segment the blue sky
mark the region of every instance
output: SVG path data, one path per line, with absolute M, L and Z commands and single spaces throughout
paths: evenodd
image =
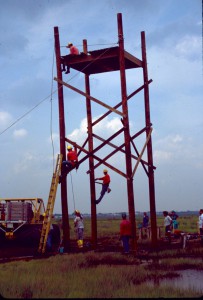
M 59 26 L 61 54 L 65 55 L 69 51 L 63 46 L 72 41 L 82 52 L 82 40 L 87 39 L 89 51 L 115 46 L 118 40 L 117 25 L 117 13 L 122 13 L 125 50 L 141 60 L 140 32 L 145 31 L 147 48 L 148 74 L 153 81 L 150 85 L 150 98 L 151 120 L 153 124 L 152 140 L 155 172 L 156 211 L 169 210 L 199 210 L 203 205 L 203 136 L 202 65 L 202 0 L 196 0 L 91 0 L 87 1 L 81 0 L 8 0 L 1 1 L 0 20 L 1 24 L 0 57 L 1 74 L 0 89 L 0 193 L 2 198 L 33 197 L 42 197 L 47 202 L 55 160 L 59 151 L 59 130 L 57 84 L 53 79 L 56 74 L 54 51 L 54 27 Z M 64 87 L 64 95 L 66 126 L 66 135 L 80 145 L 84 142 L 87 129 L 85 103 L 84 98 Z M 76 208 L 85 213 L 90 213 L 90 198 L 88 170 L 88 162 L 84 162 L 77 171 L 74 170 L 68 178 L 68 206 L 70 214 Z M 121 101 L 120 84 L 118 72 L 90 75 L 91 95 L 112 106 Z M 126 183 L 124 178 L 110 170 L 112 192 L 105 196 L 97 208 L 97 213 L 128 211 Z M 134 180 L 135 211 L 149 211 L 148 182 L 143 167 L 139 165 Z M 129 102 L 130 131 L 132 135 L 144 127 L 143 93 L 140 93 Z M 95 128 L 95 133 L 106 138 L 121 127 L 118 115 L 112 114 Z M 126 74 L 128 95 L 143 83 L 141 70 L 128 70 Z M 63 80 L 82 90 L 85 90 L 84 75 L 71 69 L 70 75 L 63 75 Z M 123 156 L 119 154 L 108 161 L 125 172 L 125 161 Z M 93 103 L 93 119 L 106 112 L 102 107 Z M 54 211 L 61 214 L 60 186 L 59 185 Z M 145 140 L 141 137 L 136 143 L 138 150 L 141 151 Z M 101 177 L 104 166 L 100 166 L 95 172 L 95 177 Z M 103 149 L 100 153 L 101 158 L 105 156 L 109 149 Z M 96 185 L 97 196 L 99 196 L 101 185 Z M 122 140 L 117 139 L 117 145 L 121 144 Z

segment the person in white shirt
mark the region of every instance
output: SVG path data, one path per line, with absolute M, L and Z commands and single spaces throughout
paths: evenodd
M 76 231 L 78 240 L 77 243 L 79 248 L 83 248 L 83 244 L 84 228 L 84 222 L 83 217 L 80 212 L 81 211 L 75 210 L 75 215 L 74 224 Z
M 164 219 L 165 232 L 165 236 L 167 236 L 169 240 L 170 243 L 171 241 L 171 230 L 173 221 L 172 219 L 169 215 L 168 211 L 163 211 Z
M 200 209 L 199 212 L 199 234 L 202 235 L 203 235 L 203 209 Z

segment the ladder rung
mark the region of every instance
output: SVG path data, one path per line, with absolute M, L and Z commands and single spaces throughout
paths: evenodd
M 53 211 L 56 194 L 59 178 L 60 173 L 61 169 L 62 160 L 62 156 L 60 153 L 57 158 L 56 166 L 55 171 L 53 174 L 52 179 L 49 196 L 47 206 L 43 223 L 42 228 L 40 239 L 39 247 L 38 248 L 38 252 L 45 252 L 46 245 L 48 234 L 48 232 L 50 228 L 51 219 Z

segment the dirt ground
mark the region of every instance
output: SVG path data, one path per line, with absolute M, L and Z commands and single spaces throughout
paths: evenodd
M 71 253 L 85 252 L 93 250 L 96 252 L 118 252 L 122 253 L 123 250 L 121 242 L 117 239 L 106 237 L 98 238 L 96 247 L 93 247 L 91 240 L 85 239 L 83 248 L 78 248 L 76 240 L 71 240 L 69 245 L 69 249 L 64 252 Z M 24 245 L 20 244 L 16 241 L 11 240 L 0 244 L 0 262 L 18 259 L 25 257 L 39 257 L 38 251 L 38 244 L 34 246 Z M 138 241 L 136 246 L 137 250 L 131 251 L 131 254 L 137 256 L 141 258 L 147 258 L 153 250 L 157 252 L 172 249 L 183 249 L 183 241 L 180 239 L 172 239 L 170 243 L 167 239 L 162 239 L 158 240 L 156 249 L 153 249 L 149 240 Z M 188 240 L 185 246 L 185 251 L 197 245 L 201 245 L 201 239 L 195 239 L 193 240 Z M 52 246 L 52 251 L 44 254 L 48 256 L 53 255 L 58 253 L 59 246 L 60 245 L 56 244 Z

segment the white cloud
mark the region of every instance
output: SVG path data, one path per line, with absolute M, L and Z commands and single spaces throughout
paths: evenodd
M 122 124 L 119 118 L 118 119 L 117 117 L 113 119 L 108 122 L 107 123 L 106 125 L 107 129 L 111 129 L 110 130 L 115 132 L 119 130 L 122 126 Z
M 161 148 L 166 149 L 172 148 L 173 150 L 175 146 L 176 147 L 180 145 L 183 140 L 183 136 L 182 138 L 179 134 L 170 134 L 172 135 L 168 135 L 165 137 L 156 141 L 156 149 L 157 147 Z
M 141 59 L 140 32 L 144 30 L 146 34 L 148 73 L 153 82 L 150 87 L 151 120 L 154 126 L 153 137 L 153 151 L 156 170 L 157 209 L 163 206 L 177 204 L 181 210 L 195 208 L 190 199 L 200 199 L 202 194 L 203 145 L 202 140 L 202 65 L 201 56 L 202 52 L 201 39 L 201 1 L 175 1 L 145 0 L 122 1 L 105 0 L 98 2 L 91 0 L 88 11 L 84 14 L 85 2 L 81 0 L 76 1 L 58 0 L 47 1 L 33 0 L 22 0 L 23 4 L 17 5 L 19 1 L 7 0 L 2 2 L 0 14 L 1 28 L 5 28 L 0 47 L 0 60 L 2 73 L 0 100 L 0 133 L 10 128 L 15 120 L 22 122 L 19 126 L 7 131 L 5 135 L 1 134 L 1 162 L 2 194 L 8 194 L 11 189 L 14 196 L 32 191 L 47 196 L 52 170 L 52 161 L 59 148 L 58 100 L 53 101 L 53 124 L 54 131 L 52 138 L 56 147 L 52 147 L 49 135 L 50 110 L 47 100 L 22 121 L 21 117 L 37 103 L 49 95 L 51 90 L 54 46 L 54 26 L 58 26 L 60 34 L 61 55 L 68 54 L 64 45 L 71 40 L 82 52 L 82 40 L 87 38 L 88 50 L 97 50 L 111 46 L 118 41 L 116 13 L 121 12 L 123 16 L 125 50 Z M 64 96 L 67 137 L 82 146 L 87 137 L 87 121 L 85 111 L 85 102 L 79 104 L 76 96 L 64 88 Z M 119 71 L 90 75 L 91 95 L 113 107 L 121 101 L 121 88 Z M 109 196 L 111 201 L 102 203 L 98 208 L 98 212 L 113 212 L 117 210 L 114 204 L 124 200 L 118 210 L 125 210 L 127 204 L 125 188 L 120 187 L 121 177 L 112 170 L 112 192 Z M 132 135 L 145 126 L 143 91 L 134 96 L 129 102 L 129 118 Z M 87 160 L 74 174 L 83 188 L 82 193 L 78 189 L 81 209 L 90 212 L 89 200 L 88 167 Z M 122 125 L 119 117 L 113 113 L 93 127 L 93 132 L 105 139 L 115 133 Z M 143 84 L 142 68 L 126 70 L 127 95 L 131 93 Z M 71 75 L 63 75 L 65 80 L 71 79 L 78 89 L 85 90 L 83 76 L 81 72 L 74 78 L 75 71 L 71 70 Z M 119 169 L 125 169 L 125 157 L 120 152 L 108 159 Z M 92 116 L 96 119 L 107 110 L 92 101 Z M 141 151 L 146 137 L 144 133 L 135 139 L 136 148 Z M 97 152 L 101 158 L 109 154 L 112 148 L 108 145 Z M 145 199 L 146 186 L 142 183 L 143 188 L 138 193 L 140 199 Z M 149 210 L 147 202 L 142 202 L 137 210 Z M 123 133 L 111 143 L 123 143 Z M 56 89 L 52 99 L 57 99 L 57 83 L 54 82 Z M 15 162 L 9 160 L 15 148 Z M 179 195 L 179 187 L 183 182 L 184 187 Z M 94 138 L 94 147 L 101 142 Z M 160 183 L 164 177 L 165 183 L 164 188 Z M 139 174 L 140 166 L 135 178 L 140 179 Z M 13 140 L 9 136 L 15 130 Z M 16 176 L 16 172 L 22 172 L 22 176 Z M 77 11 L 77 26 L 74 25 Z M 100 173 L 102 166 L 95 170 Z M 179 205 L 174 199 L 180 198 Z M 8 76 L 12 73 L 12 82 Z M 174 191 L 174 198 L 169 192 Z M 70 16 L 67 20 L 67 10 Z M 196 207 L 200 205 L 197 200 Z M 26 128 L 27 132 L 21 129 Z M 98 17 L 102 14 L 103 18 Z
M 184 149 L 184 145 L 182 144 L 183 140 L 183 136 L 182 138 L 179 134 L 173 134 L 167 136 L 162 139 L 155 141 L 154 146 L 154 158 L 155 164 L 162 163 L 166 163 L 171 162 L 169 163 L 174 163 L 174 160 L 182 156 L 183 154 Z M 184 151 L 184 156 L 186 153 Z M 188 153 L 186 154 L 188 155 L 190 154 Z
M 170 161 L 173 155 L 173 153 L 165 151 L 159 150 L 155 150 L 154 153 L 154 158 L 155 164 L 160 163 L 158 162 L 163 162 Z
M 186 35 L 178 42 L 175 48 L 178 54 L 184 57 L 184 56 L 188 58 L 193 58 L 200 54 L 200 50 L 202 45 L 202 41 L 201 37 L 193 36 Z
M 11 123 L 12 119 L 13 119 L 11 114 L 5 111 L 0 111 L 0 130 L 2 130 L 6 129 L 7 126 Z
M 176 134 L 175 136 L 171 137 L 172 143 L 176 144 L 183 141 L 183 139 L 180 135 Z
M 14 172 L 18 174 L 19 173 L 24 173 L 26 170 L 31 169 L 29 170 L 33 169 L 30 167 L 33 165 L 33 161 L 36 161 L 37 160 L 35 156 L 34 158 L 34 155 L 30 153 L 25 153 L 23 159 L 18 162 L 15 163 L 14 168 Z
M 27 130 L 23 129 L 17 129 L 19 130 L 14 130 L 13 134 L 14 138 L 18 138 L 16 139 L 21 138 L 25 138 L 23 137 L 27 136 Z
M 121 128 L 122 124 L 119 118 L 114 118 L 109 120 L 107 116 L 106 118 L 101 121 L 93 127 L 94 133 L 99 134 L 101 134 L 106 137 L 114 132 L 115 132 Z M 78 144 L 83 143 L 85 139 L 87 136 L 87 118 L 85 118 L 81 120 L 80 127 L 73 130 L 67 137 L 72 140 L 78 143 Z M 93 122 L 99 118 L 101 116 L 96 116 L 98 117 L 93 118 Z

